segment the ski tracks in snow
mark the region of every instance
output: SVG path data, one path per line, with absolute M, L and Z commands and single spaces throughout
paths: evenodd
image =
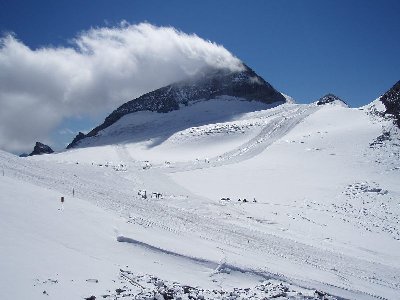
M 144 183 L 139 172 L 116 172 L 110 169 L 101 169 L 87 165 L 65 164 L 22 159 L 0 152 L 0 167 L 6 170 L 6 175 L 68 194 L 75 188 L 78 197 L 89 200 L 95 204 L 115 211 L 127 218 L 130 222 L 146 227 L 158 228 L 162 231 L 167 231 L 190 243 L 195 236 L 225 251 L 230 267 L 255 271 L 267 274 L 276 274 L 287 281 L 296 281 L 296 279 L 289 279 L 281 274 L 291 274 L 290 268 L 307 273 L 318 272 L 323 278 L 337 276 L 341 290 L 348 290 L 365 296 L 366 292 L 360 292 L 350 286 L 355 282 L 361 285 L 366 283 L 376 286 L 381 290 L 388 289 L 400 292 L 400 269 L 322 249 L 287 238 L 280 237 L 242 224 L 233 224 L 221 218 L 211 205 L 200 210 L 180 208 L 164 201 L 155 201 L 138 197 L 137 192 Z M 162 180 L 166 172 L 176 172 L 235 163 L 248 159 L 260 153 L 319 108 L 311 106 L 298 106 L 285 111 L 265 124 L 258 135 L 239 147 L 220 156 L 210 159 L 209 163 L 200 164 L 186 163 L 177 163 L 168 168 L 153 168 L 151 172 L 160 173 L 156 180 Z M 303 281 L 303 285 L 318 285 L 333 290 L 338 290 L 332 285 L 326 284 L 322 278 L 319 283 L 313 279 L 316 275 L 304 275 L 298 282 Z M 133 161 L 128 152 L 122 144 L 116 150 L 121 159 Z M 184 255 L 187 250 L 182 249 L 180 255 Z M 197 196 L 187 195 L 191 198 Z M 152 184 L 148 180 L 146 184 Z M 208 259 L 203 257 L 197 259 Z M 183 193 L 188 192 L 182 189 Z
M 266 116 L 262 120 L 264 123 L 260 131 L 257 135 L 238 147 L 234 149 L 200 163 L 186 162 L 179 162 L 171 164 L 167 171 L 170 173 L 186 171 L 211 167 L 216 167 L 240 162 L 251 158 L 259 154 L 285 135 L 293 128 L 308 116 L 320 109 L 321 108 L 313 105 L 308 105 L 306 106 L 296 106 L 283 109 Z

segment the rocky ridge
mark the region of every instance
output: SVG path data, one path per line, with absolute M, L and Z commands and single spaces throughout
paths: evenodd
M 384 113 L 386 115 L 391 115 L 394 117 L 394 121 L 397 126 L 400 127 L 400 81 L 398 81 L 395 85 L 384 94 L 380 97 L 380 100 L 384 105 L 386 109 Z
M 328 94 L 322 97 L 317 101 L 316 100 L 316 105 L 322 105 L 334 103 L 339 103 L 343 105 L 348 106 L 348 104 L 344 101 L 335 95 L 331 93 Z
M 50 154 L 54 152 L 51 147 L 40 142 L 36 142 L 36 143 L 33 150 L 29 155 L 30 156 L 46 154 Z

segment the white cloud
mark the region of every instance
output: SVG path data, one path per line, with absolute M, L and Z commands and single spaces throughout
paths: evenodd
M 170 27 L 157 27 L 147 23 L 132 25 L 123 22 L 117 27 L 96 28 L 81 33 L 71 41 L 70 47 L 46 47 L 32 50 L 12 35 L 0 39 L 0 148 L 10 151 L 24 151 L 31 148 L 35 140 L 46 140 L 50 132 L 65 118 L 78 116 L 93 115 L 110 111 L 125 102 L 142 94 L 192 75 L 207 66 L 235 69 L 242 68 L 241 62 L 223 47 L 194 35 L 189 35 Z

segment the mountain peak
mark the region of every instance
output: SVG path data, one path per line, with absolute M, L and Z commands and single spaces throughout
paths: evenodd
M 316 102 L 317 105 L 335 104 L 340 104 L 340 105 L 348 107 L 348 104 L 340 98 L 337 96 L 331 93 L 329 93 L 325 95 L 318 100 Z
M 30 156 L 45 154 L 50 154 L 54 152 L 51 147 L 40 142 L 36 142 L 36 143 L 33 150 L 29 155 Z
M 94 136 L 100 131 L 112 125 L 125 115 L 140 111 L 151 111 L 161 113 L 167 113 L 178 109 L 182 106 L 186 106 L 199 100 L 210 100 L 220 96 L 230 96 L 250 101 L 257 101 L 269 104 L 278 102 L 285 103 L 286 98 L 261 77 L 255 73 L 252 69 L 243 64 L 243 69 L 239 71 L 234 71 L 227 69 L 206 68 L 194 76 L 186 80 L 168 85 L 129 101 L 115 110 L 106 118 L 104 122 L 85 135 L 82 134 L 76 137 L 67 147 L 67 149 L 78 145 L 79 141 L 85 138 Z

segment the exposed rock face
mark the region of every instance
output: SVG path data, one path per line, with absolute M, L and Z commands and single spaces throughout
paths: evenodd
M 29 155 L 29 156 L 45 154 L 50 154 L 54 152 L 49 146 L 39 142 L 36 142 L 35 147 L 34 145 L 34 149 Z
M 388 90 L 385 94 L 380 97 L 380 101 L 385 105 L 386 110 L 383 114 L 390 114 L 394 116 L 396 125 L 400 128 L 400 81 L 398 81 L 392 88 Z
M 67 146 L 67 149 L 71 148 L 75 145 L 81 140 L 84 138 L 85 138 L 85 134 L 81 132 L 79 132 L 78 135 L 76 135 L 72 142 Z
M 209 70 L 188 80 L 172 84 L 141 96 L 124 104 L 112 112 L 105 120 L 102 124 L 95 128 L 86 135 L 80 133 L 66 148 L 75 147 L 82 138 L 95 136 L 100 131 L 108 127 L 113 124 L 126 114 L 147 110 L 162 113 L 167 113 L 174 110 L 178 110 L 180 106 L 185 105 L 198 100 L 206 100 L 213 99 L 219 96 L 226 95 L 246 99 L 250 101 L 254 100 L 266 103 L 286 102 L 286 98 L 252 70 L 245 65 L 243 70 L 238 72 L 234 72 L 227 70 Z
M 348 106 L 347 103 L 335 95 L 330 93 L 320 98 L 316 103 L 318 105 L 323 105 L 337 102 L 338 103 L 343 104 L 346 106 Z

